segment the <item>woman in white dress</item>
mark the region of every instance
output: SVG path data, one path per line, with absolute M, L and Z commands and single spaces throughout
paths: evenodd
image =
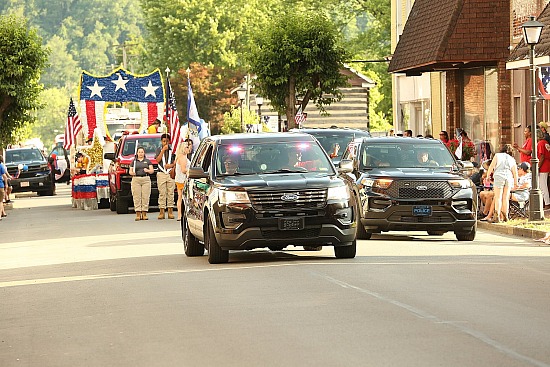
M 182 199 L 183 191 L 187 177 L 188 169 L 190 165 L 190 161 L 187 156 L 189 152 L 189 146 L 186 141 L 179 143 L 176 156 L 176 163 L 175 170 L 176 168 L 175 182 L 178 194 L 177 203 L 177 221 L 181 221 L 182 215 L 183 215 L 182 211 Z

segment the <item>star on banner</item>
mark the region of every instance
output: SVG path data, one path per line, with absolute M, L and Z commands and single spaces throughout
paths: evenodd
M 119 90 L 120 89 L 122 89 L 127 92 L 126 85 L 129 81 L 129 80 L 123 78 L 121 74 L 117 74 L 118 79 L 116 80 L 114 80 L 110 81 L 116 85 L 115 92 Z
M 149 84 L 145 87 L 140 87 L 145 90 L 145 98 L 150 95 L 156 98 L 156 94 L 155 91 L 160 87 L 156 86 L 153 86 L 151 80 L 149 80 L 148 83 Z
M 101 91 L 106 87 L 102 87 L 98 85 L 97 81 L 95 81 L 94 85 L 90 87 L 91 86 L 87 86 L 91 91 L 90 98 L 94 96 L 95 95 L 100 96 L 98 97 L 102 98 Z

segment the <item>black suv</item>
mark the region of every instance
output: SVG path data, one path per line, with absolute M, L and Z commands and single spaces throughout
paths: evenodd
M 202 256 L 206 247 L 209 263 L 226 263 L 229 258 L 229 250 L 246 250 L 266 247 L 272 250 L 282 250 L 288 245 L 313 246 L 333 245 L 336 258 L 355 258 L 357 223 L 354 198 L 351 194 L 351 184 L 339 176 L 330 160 L 317 141 L 311 135 L 296 133 L 272 133 L 268 134 L 241 134 L 214 136 L 203 139 L 193 158 L 184 195 L 185 210 L 182 222 L 182 234 L 186 256 Z
M 338 165 L 346 148 L 350 142 L 358 138 L 369 137 L 371 136 L 369 132 L 364 130 L 343 128 L 306 128 L 304 129 L 294 129 L 290 131 L 304 132 L 312 135 L 316 138 L 332 160 L 335 165 Z
M 384 137 L 358 139 L 351 143 L 340 164 L 341 169 L 352 173 L 347 177 L 356 183 L 355 194 L 359 196 L 362 206 L 360 212 L 362 225 L 358 228 L 358 239 L 369 239 L 372 233 L 387 231 L 425 230 L 431 235 L 440 235 L 453 230 L 457 239 L 463 241 L 473 241 L 476 234 L 477 191 L 474 184 L 461 173 L 462 163 L 456 160 L 443 143 L 438 140 L 419 138 Z
M 55 187 L 50 169 L 46 159 L 40 150 L 36 148 L 12 148 L 5 151 L 4 161 L 9 174 L 14 178 L 9 181 L 13 188 L 13 192 L 25 192 L 32 191 L 42 195 L 53 196 Z

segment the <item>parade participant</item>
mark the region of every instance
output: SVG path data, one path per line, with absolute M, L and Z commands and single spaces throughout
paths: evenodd
M 525 140 L 524 144 L 520 148 L 518 144 L 516 143 L 513 144 L 514 149 L 518 151 L 520 154 L 520 162 L 529 162 L 531 158 L 532 146 L 532 141 L 531 137 L 532 133 L 531 130 L 531 126 L 527 126 L 524 130 L 524 134 Z
M 156 159 L 158 164 L 157 181 L 157 185 L 159 193 L 159 206 L 160 212 L 158 216 L 159 220 L 165 219 L 165 212 L 168 211 L 168 219 L 174 219 L 173 211 L 174 203 L 174 196 L 175 184 L 174 179 L 170 177 L 170 170 L 174 168 L 175 164 L 175 158 L 170 145 L 170 135 L 165 133 L 161 137 L 162 146 L 156 150 Z
M 550 194 L 548 186 L 548 179 L 550 171 L 550 145 L 544 138 L 543 132 L 539 129 L 536 130 L 537 148 L 537 157 L 539 160 L 539 182 L 541 191 L 543 195 L 544 209 L 550 209 Z
M 147 214 L 149 205 L 151 190 L 151 181 L 149 175 L 154 173 L 154 169 L 152 163 L 145 156 L 145 149 L 142 147 L 138 147 L 136 151 L 135 157 L 131 164 L 129 172 L 132 177 L 131 188 L 136 216 L 135 221 L 144 220 L 148 220 Z
M 0 165 L 3 166 L 4 170 L 6 173 L 7 180 L 5 181 L 4 182 L 5 190 L 4 201 L 5 203 L 9 203 L 11 202 L 10 197 L 10 193 L 11 195 L 12 188 L 10 180 L 13 178 L 9 173 L 4 163 L 3 157 L 4 156 L 0 155 Z
M 8 215 L 5 213 L 4 204 L 4 197 L 6 184 L 8 181 L 7 170 L 4 165 L 2 160 L 1 164 L 0 165 L 0 212 L 1 215 L 0 218 L 1 221 L 2 217 L 6 217 Z
M 175 182 L 178 194 L 177 205 L 177 209 L 178 213 L 177 217 L 177 221 L 180 221 L 183 215 L 182 200 L 183 191 L 187 177 L 187 173 L 190 166 L 190 161 L 187 156 L 189 151 L 190 146 L 184 142 L 178 146 L 176 158 L 176 164 L 175 168 L 176 172 L 175 178 Z
M 149 134 L 153 134 L 157 133 L 159 128 L 161 124 L 161 121 L 158 119 L 157 119 L 148 127 L 147 132 Z

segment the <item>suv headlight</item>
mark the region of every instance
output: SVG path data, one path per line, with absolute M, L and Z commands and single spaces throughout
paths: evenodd
M 458 179 L 454 180 L 450 180 L 448 181 L 452 188 L 459 189 L 466 189 L 472 187 L 472 183 L 470 180 L 464 179 Z
M 347 186 L 343 185 L 344 186 L 330 187 L 328 188 L 327 199 L 328 200 L 349 200 L 350 196 L 349 190 Z
M 250 200 L 246 191 L 239 191 L 219 190 L 219 203 L 223 205 L 232 204 L 249 204 Z
M 368 187 L 386 189 L 390 186 L 393 181 L 392 179 L 380 179 L 364 178 L 361 180 L 361 184 L 366 187 Z

